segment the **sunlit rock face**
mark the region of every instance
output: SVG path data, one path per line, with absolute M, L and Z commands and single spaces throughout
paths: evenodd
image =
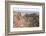
M 24 23 L 25 23 L 25 19 L 22 17 L 23 15 L 21 17 L 21 13 L 16 13 L 13 17 L 13 23 L 14 23 L 16 27 L 23 27 Z
M 14 25 L 12 26 L 17 27 L 38 27 L 39 25 L 39 15 L 37 15 L 37 13 L 28 14 L 19 12 L 15 12 L 17 13 L 12 13 L 14 14 L 13 17 L 13 23 Z

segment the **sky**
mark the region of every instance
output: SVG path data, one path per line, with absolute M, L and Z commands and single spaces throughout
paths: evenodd
M 33 12 L 31 11 L 35 12 L 39 12 L 39 8 L 38 7 L 40 6 L 28 6 L 18 5 L 14 5 L 16 6 L 12 9 L 15 11 L 20 12 Z

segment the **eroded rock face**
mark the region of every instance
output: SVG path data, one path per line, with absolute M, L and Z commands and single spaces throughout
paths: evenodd
M 23 27 L 24 22 L 25 24 L 25 18 L 24 20 L 20 13 L 15 13 L 17 14 L 13 16 L 13 21 L 14 19 L 13 23 L 14 23 L 16 27 Z
M 16 13 L 13 17 L 13 21 L 14 27 L 38 27 L 39 25 L 39 15 L 32 13 L 34 14 L 25 14 L 23 17 L 20 12 L 18 13 Z

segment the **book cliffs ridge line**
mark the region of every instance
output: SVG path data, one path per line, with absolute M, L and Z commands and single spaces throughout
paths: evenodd
M 24 16 L 21 15 L 21 12 L 14 12 L 16 13 L 12 13 L 14 14 L 13 17 L 13 23 L 14 25 L 12 26 L 17 27 L 38 27 L 39 25 L 39 13 L 37 14 L 38 13 L 26 14 L 26 12 Z M 22 14 L 23 14 L 23 13 L 22 12 Z

